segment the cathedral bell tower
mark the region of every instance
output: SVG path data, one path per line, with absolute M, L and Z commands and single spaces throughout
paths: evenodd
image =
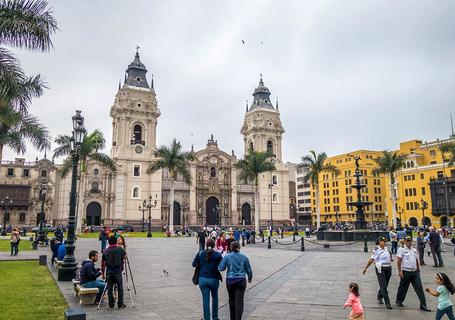
M 158 202 L 161 198 L 161 171 L 150 175 L 145 172 L 153 157 L 156 147 L 156 138 L 157 120 L 160 115 L 160 111 L 158 107 L 152 77 L 150 86 L 146 76 L 147 69 L 141 61 L 137 47 L 134 59 L 127 68 L 123 85 L 120 85 L 110 112 L 112 120 L 112 141 L 111 156 L 116 163 L 117 169 L 115 180 L 115 220 L 119 223 L 126 223 L 126 217 L 131 220 L 140 220 L 138 206 L 151 195 Z M 152 218 L 160 219 L 159 205 L 152 212 Z
M 277 101 L 274 107 L 271 101 L 269 89 L 265 86 L 261 75 L 258 86 L 254 89 L 252 105 L 247 106 L 241 133 L 244 139 L 244 150 L 245 154 L 250 150 L 262 152 L 268 151 L 273 155 L 276 171 L 270 172 L 265 172 L 260 174 L 258 183 L 259 193 L 259 203 L 255 203 L 255 222 L 260 224 L 261 226 L 270 225 L 272 221 L 276 223 L 289 222 L 289 172 L 282 162 L 282 135 L 285 131 L 280 120 L 280 114 Z

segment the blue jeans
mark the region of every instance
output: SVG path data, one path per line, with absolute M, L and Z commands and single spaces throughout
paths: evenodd
M 101 300 L 103 291 L 105 287 L 105 282 L 100 280 L 96 280 L 94 281 L 90 281 L 83 284 L 82 287 L 89 288 L 98 288 L 98 293 L 96 297 L 95 301 L 98 302 Z
M 212 297 L 212 320 L 218 320 L 218 296 L 219 280 L 214 278 L 199 277 L 199 286 L 202 294 L 203 304 L 203 308 L 204 320 L 210 320 L 210 293 Z
M 101 253 L 103 253 L 103 252 L 106 248 L 107 244 L 107 240 L 103 238 L 99 241 L 101 241 Z
M 436 313 L 435 320 L 440 320 L 446 313 L 449 319 L 450 320 L 455 320 L 455 318 L 453 314 L 453 310 L 452 306 L 449 306 L 442 310 L 439 309 L 439 307 L 436 311 Z

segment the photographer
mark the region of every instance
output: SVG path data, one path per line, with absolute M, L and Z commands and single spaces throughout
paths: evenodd
M 114 309 L 115 302 L 113 294 L 113 290 L 114 282 L 117 286 L 118 292 L 118 298 L 117 305 L 119 309 L 125 307 L 123 298 L 124 292 L 123 293 L 122 270 L 125 259 L 126 254 L 124 250 L 117 245 L 117 238 L 114 236 L 110 236 L 108 240 L 109 247 L 104 250 L 102 257 L 102 269 L 105 276 L 107 282 L 107 286 L 109 301 L 109 307 Z
M 105 282 L 97 279 L 102 273 L 99 268 L 95 268 L 95 264 L 98 260 L 98 252 L 94 250 L 89 252 L 89 258 L 83 261 L 81 265 L 80 276 L 80 282 L 82 287 L 89 288 L 98 288 L 98 293 L 95 300 L 95 304 L 98 304 L 102 297 L 102 294 L 105 286 Z

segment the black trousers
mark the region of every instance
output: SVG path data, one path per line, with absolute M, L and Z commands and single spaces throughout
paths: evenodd
M 399 242 L 395 241 L 390 242 L 392 243 L 392 248 L 391 250 L 392 254 L 396 254 L 397 252 L 398 243 Z
M 108 296 L 109 300 L 109 305 L 110 307 L 114 307 L 115 303 L 113 292 L 113 287 L 115 283 L 117 285 L 118 295 L 118 297 L 117 306 L 121 306 L 125 303 L 123 298 L 124 294 L 123 290 L 122 273 L 120 272 L 117 273 L 107 273 L 106 279 L 107 283 Z
M 439 267 L 443 267 L 444 265 L 442 258 L 440 246 L 430 246 L 432 255 L 433 255 L 434 265 L 435 266 Z
M 424 259 L 424 255 L 425 247 L 418 247 L 419 259 L 420 265 L 425 265 Z
M 227 283 L 227 289 L 229 298 L 230 320 L 241 320 L 242 318 L 244 307 L 244 296 L 246 288 L 246 279 L 243 280 L 230 285 Z
M 408 289 L 411 283 L 420 301 L 420 308 L 426 308 L 426 301 L 424 292 L 421 280 L 419 271 L 407 271 L 403 270 L 403 276 L 400 281 L 397 294 L 396 301 L 398 302 L 402 302 L 405 300 Z
M 377 295 L 377 299 L 379 300 L 384 299 L 385 304 L 390 304 L 390 299 L 389 297 L 387 288 L 392 274 L 392 268 L 390 267 L 382 267 L 381 269 L 381 273 L 378 272 L 377 268 L 375 268 L 378 281 L 380 289 L 379 290 Z

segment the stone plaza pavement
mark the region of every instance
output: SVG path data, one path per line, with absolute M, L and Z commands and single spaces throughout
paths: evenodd
M 249 256 L 254 273 L 253 283 L 249 285 L 246 294 L 244 319 L 347 319 L 349 311 L 341 309 L 347 297 L 347 285 L 351 282 L 357 282 L 360 286 L 361 300 L 366 310 L 366 319 L 434 319 L 435 313 L 422 312 L 418 310 L 419 306 L 418 300 L 412 288 L 409 289 L 404 308 L 394 306 L 393 310 L 388 310 L 382 305 L 376 304 L 377 281 L 372 265 L 364 277 L 361 272 L 371 254 L 363 252 L 363 243 L 343 247 L 326 249 L 319 246 L 306 245 L 308 251 L 300 252 L 298 244 L 291 246 L 279 246 L 274 244 L 271 250 L 267 249 L 265 243 L 243 247 L 241 251 Z M 122 310 L 115 309 L 111 310 L 104 303 L 98 312 L 95 306 L 86 306 L 87 319 L 201 319 L 202 312 L 200 291 L 191 281 L 193 270 L 191 263 L 197 248 L 194 238 L 154 238 L 150 239 L 127 239 L 128 253 L 138 295 L 132 295 L 136 306 L 133 308 L 128 292 L 124 291 L 127 308 Z M 428 265 L 423 267 L 422 276 L 424 287 L 435 288 L 434 277 L 435 272 L 446 272 L 453 280 L 455 261 L 452 247 L 447 247 L 447 252 L 442 253 L 445 260 L 445 268 L 432 268 L 432 258 L 425 257 Z M 79 262 L 84 259 L 90 249 L 99 249 L 98 239 L 79 239 L 76 254 Z M 220 320 L 229 319 L 227 293 L 223 282 L 219 288 L 220 302 Z M 59 286 L 70 306 L 78 306 L 70 283 L 59 282 Z M 393 274 L 389 288 L 390 300 L 394 303 L 398 284 L 398 276 L 394 265 Z M 435 310 L 437 303 L 437 299 L 427 295 L 427 304 L 430 309 Z M 27 258 L 38 255 L 36 251 L 20 253 Z M 0 260 L 9 258 L 5 253 L 0 253 Z M 40 247 L 40 254 L 45 253 L 46 249 Z M 170 272 L 169 276 L 164 274 L 163 269 Z

